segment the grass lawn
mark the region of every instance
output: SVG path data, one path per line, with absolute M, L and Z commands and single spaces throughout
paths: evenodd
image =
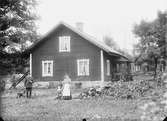
M 36 89 L 34 90 L 33 91 L 33 95 L 32 99 L 21 98 L 17 99 L 16 96 L 16 91 L 13 91 L 10 93 L 5 92 L 2 96 L 2 117 L 7 121 L 40 121 L 82 121 L 83 118 L 85 118 L 89 121 L 122 121 L 121 118 L 127 121 L 130 119 L 134 121 L 137 121 L 134 119 L 139 119 L 141 113 L 139 108 L 138 107 L 139 103 L 140 104 L 144 102 L 140 100 L 114 100 L 108 97 L 102 97 L 86 99 L 80 100 L 81 99 L 63 100 L 57 100 L 55 99 L 56 91 L 55 89 Z M 73 97 L 74 96 L 78 94 L 73 93 Z

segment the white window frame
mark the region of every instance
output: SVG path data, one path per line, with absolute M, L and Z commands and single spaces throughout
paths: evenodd
M 106 69 L 107 76 L 110 76 L 110 60 L 107 59 L 106 62 L 107 68 L 106 66 L 107 71 Z
M 59 36 L 59 52 L 70 52 L 71 48 L 70 45 L 71 37 L 69 36 Z M 66 44 L 67 49 L 64 49 L 65 45 Z
M 42 77 L 51 76 L 53 76 L 53 60 L 46 60 L 42 61 Z M 50 73 L 48 73 L 49 63 L 51 63 L 50 68 Z M 46 62 L 46 71 L 44 65 Z
M 89 68 L 90 70 L 89 66 L 89 59 L 78 59 L 77 62 L 77 70 L 78 76 L 89 76 L 90 75 L 89 72 Z M 85 61 L 88 65 L 86 66 L 87 68 L 85 73 L 82 73 L 80 69 L 81 69 L 81 65 L 80 64 L 82 61 L 84 63 Z

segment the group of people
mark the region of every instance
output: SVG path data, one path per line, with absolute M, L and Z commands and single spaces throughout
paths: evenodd
M 71 85 L 71 81 L 70 77 L 66 74 L 64 77 L 64 79 L 61 83 L 61 84 L 58 85 L 57 92 L 58 95 L 57 95 L 59 99 L 62 99 L 67 100 L 72 99 L 71 90 L 70 91 Z M 27 98 L 31 98 L 32 93 L 33 79 L 29 76 L 28 75 L 26 79 L 25 77 L 25 83 L 24 83 L 26 90 L 26 96 Z
M 58 96 L 56 96 L 60 99 L 68 100 L 72 99 L 71 91 L 70 90 L 71 84 L 71 80 L 67 74 L 66 76 L 65 74 L 64 79 L 61 84 L 60 83 L 57 90 Z

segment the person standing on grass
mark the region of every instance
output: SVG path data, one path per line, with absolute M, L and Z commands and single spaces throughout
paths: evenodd
M 16 79 L 17 81 L 16 77 L 15 72 L 12 76 L 11 83 L 12 81 L 12 85 L 15 90 L 16 87 Z
M 31 98 L 32 92 L 33 79 L 28 75 L 25 79 L 25 83 L 26 91 L 26 96 L 27 98 Z
M 70 100 L 72 98 L 71 93 L 70 87 L 71 85 L 71 80 L 67 74 L 64 76 L 64 79 L 62 83 L 63 84 L 63 88 L 62 93 L 63 99 L 68 100 Z
M 57 99 L 61 99 L 62 97 L 62 84 L 59 84 L 57 88 Z

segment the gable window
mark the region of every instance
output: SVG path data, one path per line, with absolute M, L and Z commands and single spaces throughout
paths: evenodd
M 53 60 L 44 60 L 46 61 L 42 61 L 42 75 L 43 77 L 48 76 L 53 76 Z
M 59 39 L 59 52 L 70 52 L 70 36 L 60 36 Z
M 107 68 L 107 74 L 109 77 L 110 73 L 110 60 L 106 60 Z
M 89 59 L 78 59 L 77 62 L 77 68 L 78 76 L 89 76 Z

